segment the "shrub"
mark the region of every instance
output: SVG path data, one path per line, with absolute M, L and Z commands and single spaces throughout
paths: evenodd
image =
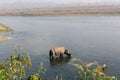
M 28 57 L 28 53 L 18 54 L 17 55 L 17 50 L 14 50 L 14 52 L 11 56 L 7 57 L 7 58 L 5 62 L 0 62 L 0 78 L 3 80 L 10 80 L 8 79 L 16 80 L 20 79 L 20 80 L 24 78 L 26 75 L 25 71 L 25 67 L 26 67 L 30 68 L 31 64 L 31 61 L 29 55 Z
M 77 72 L 78 76 L 79 78 L 80 76 L 80 80 L 117 80 L 117 78 L 113 76 L 109 76 L 103 72 L 104 70 L 108 68 L 106 64 L 104 64 L 101 66 L 97 63 L 99 62 L 94 61 L 96 62 L 91 62 L 89 63 L 85 62 L 78 58 L 73 58 L 75 59 L 72 59 L 70 64 L 71 64 L 77 68 L 76 74 Z

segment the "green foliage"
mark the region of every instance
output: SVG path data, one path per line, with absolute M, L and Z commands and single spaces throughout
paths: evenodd
M 41 75 L 41 74 L 45 75 L 46 68 L 44 66 L 42 62 L 41 63 L 41 64 L 38 70 L 38 72 L 34 73 L 34 74 L 29 76 L 28 80 L 44 80 Z
M 38 76 L 34 75 L 31 75 L 28 80 L 38 80 L 39 79 Z
M 0 80 L 8 80 L 10 75 L 9 75 L 8 71 L 5 66 L 4 63 L 0 62 Z
M 75 72 L 79 75 L 77 76 L 81 78 L 80 80 L 117 80 L 117 78 L 115 77 L 109 76 L 102 71 L 107 68 L 107 65 L 105 64 L 101 66 L 97 63 L 99 62 L 94 61 L 96 62 L 91 62 L 89 63 L 85 62 L 78 58 L 73 58 L 75 59 L 72 59 L 70 64 L 71 64 L 76 67 L 77 67 L 77 71 Z
M 26 76 L 25 70 L 25 66 L 27 66 L 29 68 L 31 65 L 31 61 L 29 55 L 28 57 L 28 53 L 18 54 L 17 55 L 17 50 L 14 50 L 14 53 L 10 56 L 7 58 L 5 62 L 1 62 L 0 65 L 0 79 L 5 80 L 10 80 L 8 79 L 16 80 L 20 79 L 20 80 Z

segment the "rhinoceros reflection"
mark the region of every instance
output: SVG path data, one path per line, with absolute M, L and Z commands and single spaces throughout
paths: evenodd
M 71 57 L 67 56 L 66 56 L 62 58 L 59 58 L 59 57 L 53 60 L 50 60 L 50 63 L 52 66 L 61 65 L 70 61 Z

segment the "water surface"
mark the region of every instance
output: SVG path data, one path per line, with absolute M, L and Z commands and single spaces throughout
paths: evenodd
M 4 61 L 6 57 L 12 53 L 16 44 L 20 44 L 22 47 L 22 49 L 29 52 L 31 57 L 33 66 L 32 65 L 33 70 L 37 68 L 40 64 L 42 62 L 47 69 L 46 74 L 49 78 L 55 77 L 57 75 L 62 75 L 63 79 L 64 80 L 74 80 L 74 68 L 66 61 L 61 62 L 54 65 L 51 65 L 50 61 L 49 60 L 49 49 L 53 47 L 59 46 L 63 46 L 67 48 L 71 51 L 72 55 L 72 58 L 76 57 L 80 58 L 86 62 L 97 61 L 101 64 L 107 63 L 109 65 L 110 71 L 106 73 L 109 73 L 109 75 L 114 75 L 118 77 L 119 80 L 120 78 L 120 61 L 120 32 L 120 17 L 118 16 L 113 16 L 109 17 L 105 16 L 101 17 L 34 17 L 26 16 L 28 17 L 20 16 L 1 16 L 0 18 L 0 22 L 5 24 L 11 27 L 14 31 L 13 33 L 5 34 L 14 38 L 13 40 L 9 40 L 2 43 L 0 43 L 0 61 Z M 28 74 L 30 74 L 31 70 Z

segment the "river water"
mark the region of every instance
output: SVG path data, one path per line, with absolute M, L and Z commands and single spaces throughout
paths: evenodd
M 51 79 L 57 75 L 60 77 L 61 75 L 63 78 L 63 80 L 76 80 L 75 77 L 75 68 L 71 66 L 68 62 L 69 62 L 69 60 L 65 60 L 54 64 L 51 64 L 49 60 L 49 49 L 53 47 L 59 46 L 63 46 L 67 48 L 72 54 L 72 58 L 76 58 L 74 57 L 80 58 L 85 61 L 88 62 L 98 61 L 101 64 L 107 63 L 110 69 L 110 71 L 106 72 L 110 75 L 118 76 L 118 80 L 120 79 L 120 51 L 120 16 L 114 16 L 84 17 L 47 17 L 35 16 L 37 17 L 31 16 L 1 16 L 0 18 L 0 22 L 9 26 L 14 30 L 12 33 L 6 34 L 5 35 L 9 36 L 14 38 L 12 40 L 8 40 L 1 43 L 0 44 L 0 61 L 4 61 L 7 56 L 11 55 L 14 49 L 14 46 L 19 44 L 20 45 L 22 50 L 27 51 L 29 52 L 32 62 L 32 70 L 28 70 L 28 71 L 27 75 L 32 73 L 33 69 L 35 72 L 36 68 L 41 64 L 41 61 L 47 69 L 46 74 L 47 77 Z

